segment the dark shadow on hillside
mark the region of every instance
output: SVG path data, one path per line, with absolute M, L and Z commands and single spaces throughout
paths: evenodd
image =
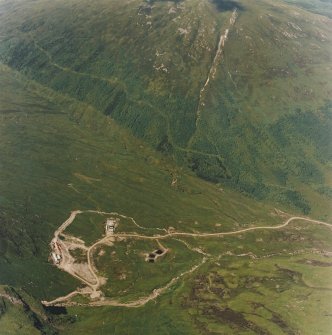
M 68 313 L 66 308 L 65 307 L 49 306 L 43 306 L 44 310 L 49 313 L 55 315 L 67 315 Z
M 230 11 L 234 10 L 236 7 L 236 9 L 241 11 L 245 9 L 244 8 L 241 4 L 236 1 L 232 0 L 211 0 L 212 3 L 216 6 L 217 10 L 221 12 Z

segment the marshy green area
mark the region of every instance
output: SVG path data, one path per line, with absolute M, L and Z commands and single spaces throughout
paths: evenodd
M 330 311 L 331 291 L 331 282 L 325 278 L 331 278 L 331 263 L 323 256 L 315 256 L 305 253 L 300 256 L 294 256 L 280 257 L 276 256 L 261 260 L 252 260 L 229 257 L 224 257 L 220 264 L 211 266 L 205 276 L 199 275 L 194 278 L 192 290 L 185 295 L 184 304 L 190 311 L 202 333 L 252 334 L 328 334 L 331 323 Z
M 330 96 L 331 28 L 329 1 L 223 1 L 219 0 L 151 1 L 82 0 L 58 1 L 2 0 L 0 8 L 0 285 L 0 310 L 0 334 L 248 334 L 328 334 L 332 326 L 331 314 L 332 242 L 331 228 L 297 220 L 283 229 L 254 231 L 232 236 L 167 238 L 160 241 L 170 251 L 153 263 L 146 262 L 144 254 L 159 249 L 156 241 L 124 238 L 109 246 L 99 246 L 94 253 L 94 261 L 100 275 L 108 279 L 102 289 L 106 297 L 129 301 L 148 295 L 206 258 L 206 262 L 194 272 L 183 276 L 156 299 L 138 308 L 112 307 L 76 307 L 44 309 L 39 301 L 56 299 L 82 287 L 81 283 L 49 262 L 49 244 L 55 231 L 75 209 L 114 212 L 133 218 L 141 228 L 128 218 L 120 217 L 118 233 L 163 234 L 161 229 L 193 233 L 234 231 L 255 226 L 275 226 L 285 221 L 288 216 L 275 210 L 331 222 L 331 139 L 332 119 Z M 106 214 L 86 213 L 78 216 L 65 233 L 80 237 L 90 245 L 104 235 Z M 199 96 L 215 54 L 220 34 L 230 29 L 215 76 L 208 86 L 198 120 Z M 229 20 L 235 7 L 238 15 L 233 27 L 229 28 Z M 72 254 L 82 261 L 85 255 L 77 251 Z M 88 302 L 87 298 L 75 297 L 77 302 Z

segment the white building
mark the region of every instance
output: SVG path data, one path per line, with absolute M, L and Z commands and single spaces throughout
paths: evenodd
M 117 225 L 117 220 L 113 218 L 108 218 L 106 221 L 105 226 L 105 230 L 106 234 L 113 234 Z

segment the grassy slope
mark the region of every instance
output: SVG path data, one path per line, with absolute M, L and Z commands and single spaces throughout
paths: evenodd
M 104 116 L 87 106 L 58 95 L 24 79 L 2 65 L 1 70 L 1 85 L 8 90 L 1 97 L 1 201 L 2 236 L 7 238 L 1 238 L 1 252 L 9 258 L 2 258 L 1 281 L 27 285 L 39 297 L 60 293 L 63 286 L 57 278 L 62 275 L 50 266 L 47 261 L 49 239 L 54 230 L 69 214 L 72 209 L 97 209 L 120 212 L 133 217 L 141 224 L 148 227 L 167 227 L 172 226 L 179 229 L 190 231 L 194 222 L 198 222 L 197 230 L 216 230 L 215 223 L 220 222 L 226 231 L 245 224 L 274 223 L 280 221 L 270 215 L 271 206 L 251 200 L 229 189 L 222 191 L 215 185 L 202 181 L 157 154 Z M 11 256 L 20 255 L 36 267 L 36 272 L 30 272 L 19 259 L 12 264 Z M 38 271 L 47 272 L 50 278 L 44 282 L 44 278 L 38 278 Z M 177 176 L 178 182 L 176 188 L 171 186 L 173 174 Z M 16 271 L 22 271 L 20 279 L 15 276 Z M 73 283 L 68 277 L 68 284 Z
M 109 115 L 160 150 L 176 157 L 177 161 L 190 166 L 199 175 L 210 180 L 226 182 L 260 199 L 269 198 L 317 215 L 315 208 L 319 203 L 321 215 L 327 215 L 331 189 L 331 151 L 330 142 L 331 112 L 326 102 L 332 89 L 329 83 L 330 39 L 330 20 L 291 5 L 267 1 L 232 2 L 208 1 L 181 1 L 176 4 L 162 1 L 153 1 L 153 8 L 146 2 L 99 1 L 92 6 L 89 1 L 71 1 L 62 2 L 28 1 L 3 2 L 2 7 L 6 12 L 1 21 L 1 60 L 41 83 L 90 104 Z M 202 111 L 202 118 L 196 130 L 195 121 L 199 92 L 204 83 L 215 52 L 219 36 L 227 28 L 232 7 L 239 7 L 239 18 L 230 33 L 216 77 L 209 87 L 207 94 L 208 103 Z
M 251 1 L 240 14 L 226 44 L 223 63 L 215 81 L 207 95 L 204 109 L 192 145 L 193 149 L 219 154 L 225 159 L 221 162 L 226 166 L 225 175 L 238 182 L 238 186 L 259 198 L 271 197 L 277 200 L 292 203 L 305 211 L 309 209 L 295 191 L 299 191 L 307 199 L 318 197 L 327 204 L 329 200 L 317 194 L 317 190 L 326 183 L 330 184 L 330 166 L 331 151 L 330 142 L 331 114 L 330 107 L 323 107 L 331 89 L 327 75 L 329 70 L 330 54 L 328 38 L 322 33 L 330 30 L 328 18 L 311 15 L 295 7 L 283 7 L 274 2 L 255 3 Z M 206 157 L 193 154 L 198 173 L 206 177 L 213 175 L 220 177 L 224 174 L 216 169 L 211 171 L 205 167 L 214 164 L 214 158 L 204 164 Z
M 49 241 L 54 229 L 67 217 L 70 210 L 77 208 L 93 208 L 116 211 L 132 216 L 141 224 L 148 227 L 164 227 L 173 226 L 180 230 L 212 231 L 238 229 L 246 225 L 275 224 L 281 219 L 270 214 L 273 208 L 267 204 L 252 200 L 226 188 L 222 191 L 215 185 L 200 180 L 155 152 L 89 106 L 79 103 L 33 83 L 5 66 L 1 66 L 1 84 L 6 90 L 1 97 L 1 204 L 2 235 L 1 244 L 2 260 L 0 264 L 1 282 L 20 286 L 38 299 L 56 297 L 73 289 L 79 284 L 66 275 L 58 271 L 47 262 Z M 145 333 L 182 334 L 208 333 L 196 316 L 197 312 L 204 320 L 206 312 L 191 307 L 194 302 L 188 302 L 186 295 L 197 283 L 186 277 L 156 302 L 139 309 L 129 310 L 120 308 L 68 309 L 68 316 L 53 316 L 53 321 L 64 333 L 75 334 L 83 331 L 87 334 L 110 332 L 117 334 L 125 334 L 144 329 Z M 241 253 L 253 252 L 259 256 L 271 253 L 278 253 L 282 249 L 285 254 L 302 250 L 328 250 L 331 236 L 322 229 L 309 226 L 302 234 L 290 226 L 288 231 L 254 234 L 232 238 L 205 240 L 188 240 L 192 245 L 201 247 L 216 257 L 226 252 Z M 168 261 L 154 264 L 155 268 L 142 268 L 139 274 L 132 277 L 141 294 L 152 287 L 158 287 L 166 279 L 161 275 L 165 271 L 166 276 L 188 268 L 197 257 L 187 251 L 180 253 L 184 246 L 175 241 L 163 241 L 176 251 L 168 257 L 182 253 L 171 268 Z M 112 296 L 115 290 L 126 289 L 127 282 L 116 281 L 117 264 L 125 264 L 123 271 L 134 274 L 139 269 L 138 262 L 143 261 L 139 256 L 133 264 L 126 262 L 120 246 L 117 253 L 121 263 L 110 264 L 114 267 L 113 281 L 106 288 Z M 201 276 L 205 277 L 215 262 L 211 260 L 202 270 Z M 132 251 L 137 258 L 136 249 L 145 251 L 153 246 L 138 244 Z M 265 326 L 266 320 L 257 320 L 258 327 L 277 327 L 270 324 Z M 178 177 L 177 187 L 170 186 L 174 175 Z M 291 326 L 297 329 L 304 318 L 300 314 L 299 322 Z M 101 262 L 101 270 L 107 272 L 109 265 L 104 269 Z M 216 327 L 226 322 L 218 320 Z M 317 293 L 321 299 L 328 298 Z M 233 302 L 241 301 L 241 296 Z M 134 289 L 132 297 L 137 294 Z
M 47 263 L 49 241 L 54 229 L 68 216 L 70 210 L 78 208 L 93 208 L 118 211 L 134 217 L 141 225 L 165 227 L 172 226 L 182 230 L 212 231 L 237 229 L 243 225 L 276 224 L 281 219 L 270 215 L 273 208 L 265 201 L 255 201 L 220 185 L 214 185 L 196 178 L 186 168 L 180 168 L 169 159 L 156 153 L 145 144 L 91 107 L 32 82 L 9 68 L 2 65 L 0 79 L 1 92 L 0 99 L 1 175 L 0 282 L 13 284 L 23 288 L 38 299 L 55 297 L 76 287 L 79 284 Z M 229 334 L 259 333 L 259 328 L 276 335 L 280 333 L 284 324 L 292 330 L 297 330 L 309 335 L 318 328 L 322 335 L 330 329 L 330 319 L 324 316 L 329 305 L 330 282 L 318 283 L 323 289 L 304 288 L 296 273 L 294 278 L 285 272 L 280 273 L 273 268 L 274 264 L 304 273 L 307 284 L 329 277 L 329 267 L 321 264 L 313 268 L 298 262 L 301 258 L 285 258 L 272 257 L 259 261 L 233 259 L 229 262 L 222 258 L 221 269 L 213 262 L 209 262 L 195 278 L 181 281 L 156 303 L 151 303 L 141 309 L 130 310 L 118 308 L 70 309 L 69 314 L 76 321 L 71 325 L 59 317 L 58 325 L 67 328 L 62 331 L 69 334 L 84 333 L 88 334 L 101 333 L 128 334 L 143 331 L 148 334 L 204 334 L 225 332 Z M 278 253 L 288 254 L 302 251 L 308 259 L 317 257 L 304 252 L 328 251 L 331 244 L 330 235 L 323 229 L 295 224 L 284 232 L 275 232 L 204 241 L 194 239 L 190 243 L 204 248 L 217 257 L 228 250 L 236 254 L 252 252 L 259 256 Z M 314 215 L 329 218 L 322 196 L 312 194 L 312 187 L 302 184 L 315 204 L 321 203 L 321 207 L 314 208 Z M 269 270 L 286 289 L 282 295 L 275 294 L 262 271 L 262 267 Z M 238 289 L 226 299 L 217 289 L 221 289 L 219 276 L 226 277 L 226 289 L 231 290 L 237 287 L 232 281 L 232 277 L 239 278 Z M 89 99 L 96 102 L 96 92 L 100 91 L 101 96 L 108 96 L 89 76 L 89 88 L 96 86 Z M 296 304 L 301 304 L 304 310 L 314 314 L 316 323 L 310 322 L 305 313 L 298 309 Z M 30 64 L 19 69 L 40 80 L 41 72 L 29 73 Z M 178 265 L 187 266 L 192 259 L 191 254 L 185 254 Z M 257 292 L 252 282 L 247 280 L 251 275 L 263 287 Z M 46 80 L 50 75 L 45 69 L 44 83 L 52 85 L 59 79 Z M 61 83 L 77 75 L 61 76 L 58 89 L 62 89 Z M 294 305 L 289 313 L 283 309 L 286 300 Z M 258 300 L 275 314 L 261 308 L 252 304 Z M 223 314 L 219 311 L 226 308 L 241 314 Z M 159 277 L 152 277 L 148 285 L 158 285 Z M 174 175 L 178 180 L 177 187 L 170 187 Z M 67 93 L 72 93 L 76 84 L 82 85 L 82 80 L 75 83 Z M 320 256 L 319 261 L 329 263 L 329 258 Z M 218 307 L 213 310 L 206 310 L 206 305 Z M 60 5 L 57 10 L 66 16 Z M 208 286 L 203 278 L 210 278 Z M 215 293 L 205 292 L 206 287 Z M 64 66 L 74 63 L 70 60 Z M 88 99 L 82 92 L 82 99 Z M 137 270 L 137 263 L 131 267 Z
M 57 330 L 49 323 L 50 319 L 47 319 L 47 316 L 40 303 L 36 302 L 33 298 L 21 290 L 6 286 L 0 286 L 0 320 L 1 334 L 6 335 L 25 335 L 29 334 L 34 335 L 42 334 L 47 335 L 57 335 Z

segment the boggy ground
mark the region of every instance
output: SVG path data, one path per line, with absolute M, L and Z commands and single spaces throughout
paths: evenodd
M 332 269 L 326 265 L 331 261 L 331 253 L 304 253 L 303 254 L 282 256 L 271 255 L 263 259 L 235 256 L 224 256 L 222 262 L 211 264 L 207 275 L 197 274 L 193 277 L 191 289 L 187 291 L 182 302 L 182 307 L 190 311 L 196 325 L 202 333 L 208 334 L 213 333 L 242 334 L 327 334 L 331 326 L 332 318 L 330 311 L 330 303 L 332 295 L 331 275 Z M 316 267 L 311 263 L 303 263 L 303 259 L 309 259 L 313 262 L 319 262 L 320 267 Z

